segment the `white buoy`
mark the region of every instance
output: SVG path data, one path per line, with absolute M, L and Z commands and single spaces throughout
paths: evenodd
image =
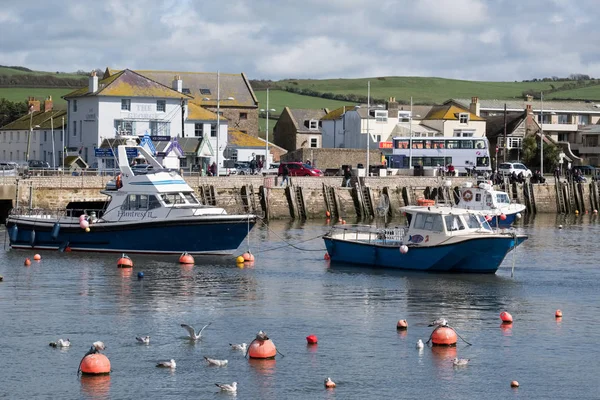
M 407 253 L 409 249 L 408 250 L 408 246 L 404 245 L 401 245 L 400 247 L 400 251 L 402 254 L 406 254 Z
M 521 213 L 517 213 L 516 216 L 517 219 L 521 219 L 522 218 L 522 214 Z

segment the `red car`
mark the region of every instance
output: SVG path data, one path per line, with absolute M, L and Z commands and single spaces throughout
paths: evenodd
M 285 164 L 288 168 L 289 172 L 289 176 L 323 176 L 323 172 L 320 170 L 308 165 L 301 162 L 282 162 L 279 166 L 278 175 L 283 175 L 283 169 Z

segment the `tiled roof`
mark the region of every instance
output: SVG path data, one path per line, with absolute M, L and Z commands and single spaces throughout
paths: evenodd
M 66 99 L 87 96 L 106 96 L 129 97 L 171 98 L 176 98 L 178 99 L 184 97 L 189 98 L 191 97 L 172 89 L 170 85 L 166 86 L 136 72 L 126 69 L 99 81 L 97 92 L 89 92 L 88 87 L 81 88 L 62 97 Z
M 127 144 L 128 139 L 124 138 L 108 138 L 103 140 L 99 148 L 105 149 L 112 148 L 116 153 L 116 150 L 118 146 Z
M 310 130 L 307 121 L 314 120 L 318 121 L 328 114 L 328 109 L 292 109 L 286 107 L 286 108 L 293 118 L 292 119 L 296 128 L 298 133 L 312 133 L 321 132 L 321 129 L 315 130 Z
M 35 130 L 51 130 L 53 124 L 54 130 L 63 128 L 63 116 L 64 118 L 64 125 L 66 126 L 68 122 L 66 110 L 52 110 L 47 112 L 41 111 L 36 111 L 32 115 L 28 113 L 0 128 L 0 130 L 29 130 L 31 126 Z M 39 124 L 39 128 L 35 127 Z
M 191 95 L 194 99 L 194 103 L 204 106 L 216 106 L 217 90 L 217 73 L 213 72 L 189 72 L 167 71 L 136 70 L 136 72 L 166 86 L 171 87 L 175 76 L 180 76 L 184 89 L 189 89 Z M 245 74 L 219 73 L 220 90 L 219 97 L 221 98 L 220 105 L 224 107 L 258 107 L 258 101 Z M 115 73 L 115 70 L 107 68 L 107 73 Z M 231 96 L 235 100 L 225 100 Z M 213 99 L 205 101 L 204 98 Z
M 499 116 L 486 117 L 486 136 L 490 138 L 494 137 L 503 136 L 504 132 L 504 115 L 497 115 Z M 507 113 L 506 119 L 507 129 L 507 135 L 511 135 L 514 130 L 525 120 L 525 115 L 522 111 L 521 113 Z
M 335 120 L 340 119 L 343 114 L 347 111 L 350 111 L 355 109 L 356 105 L 354 104 L 348 104 L 350 105 L 343 106 L 329 112 L 324 116 L 320 119 L 323 120 Z
M 228 130 L 228 147 L 233 147 L 258 148 L 265 149 L 265 141 L 250 135 L 237 130 Z M 272 143 L 269 142 L 269 147 L 272 147 Z
M 181 137 L 177 139 L 179 143 L 180 147 L 181 147 L 185 154 L 195 154 L 197 151 L 200 144 L 200 138 L 198 137 L 187 137 L 181 138 Z
M 543 107 L 544 111 L 584 112 L 593 113 L 600 113 L 600 103 L 579 101 L 566 101 L 544 100 Z M 479 100 L 481 110 L 492 110 L 503 111 L 505 103 L 508 111 L 521 111 L 525 110 L 527 104 L 532 104 L 533 111 L 539 113 L 542 109 L 542 105 L 539 99 L 529 102 L 524 99 L 512 100 L 483 100 Z M 464 107 L 469 108 L 472 99 L 464 99 L 459 98 L 451 100 Z
M 485 121 L 484 119 L 472 113 L 470 113 L 468 109 L 461 108 L 452 104 L 442 104 L 444 105 L 433 106 L 427 115 L 422 119 L 427 120 L 459 120 L 459 113 L 469 113 L 469 121 Z
M 188 120 L 207 121 L 217 121 L 217 114 L 191 102 L 188 102 Z M 228 121 L 225 117 L 221 115 L 220 118 L 221 121 Z

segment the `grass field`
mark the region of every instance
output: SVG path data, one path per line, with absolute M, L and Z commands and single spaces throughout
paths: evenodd
M 48 96 L 52 96 L 54 107 L 63 109 L 66 108 L 66 101 L 60 97 L 74 90 L 71 88 L 0 88 L 0 98 L 5 98 L 10 101 L 15 102 L 26 101 L 29 96 L 32 96 L 41 101 L 45 99 Z
M 56 71 L 52 72 L 46 71 L 22 71 L 22 70 L 5 67 L 0 67 L 0 75 L 6 75 L 10 76 L 13 75 L 51 75 L 60 78 L 67 78 L 78 79 L 85 78 L 85 76 L 74 74 L 76 73 L 67 73 L 61 72 L 57 75 Z
M 589 100 L 600 101 L 600 85 L 576 89 L 561 91 L 553 93 L 549 93 L 547 97 L 545 93 L 543 98 L 556 99 L 568 99 Z

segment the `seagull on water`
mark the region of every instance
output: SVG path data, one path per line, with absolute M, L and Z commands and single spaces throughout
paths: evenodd
M 234 350 L 241 351 L 245 353 L 247 349 L 247 345 L 246 343 L 238 344 L 232 344 L 230 343 L 231 348 Z
M 465 366 L 469 363 L 470 359 L 462 359 L 454 358 L 452 361 L 454 366 Z
M 210 323 L 209 323 L 204 326 L 203 326 L 201 330 L 196 333 L 195 329 L 193 327 L 186 324 L 181 324 L 181 328 L 182 327 L 187 330 L 188 333 L 191 340 L 196 340 L 201 339 L 203 330 L 212 324 Z
M 416 344 L 416 348 L 420 350 L 424 348 L 424 345 L 421 339 L 420 338 Z
M 150 336 L 143 336 L 141 337 L 136 337 L 136 339 L 139 343 L 148 344 L 150 343 Z
M 220 366 L 218 367 L 227 366 L 228 362 L 228 360 L 222 360 L 214 359 L 204 356 L 204 358 L 208 363 L 209 365 Z
M 165 368 L 169 368 L 173 369 L 176 368 L 176 363 L 174 359 L 169 360 L 171 361 L 165 361 L 159 362 L 155 365 L 158 367 Z
M 430 328 L 431 326 L 444 327 L 448 325 L 448 321 L 444 318 L 441 318 L 437 319 L 430 324 L 429 323 Z
M 216 386 L 220 388 L 220 390 L 225 392 L 236 393 L 237 391 L 237 382 L 233 382 L 232 384 L 221 384 L 215 383 Z
M 336 386 L 335 382 L 330 379 L 332 378 L 329 377 L 325 379 L 324 383 L 325 387 L 329 389 L 330 388 L 335 388 Z
M 70 347 L 71 343 L 69 339 L 64 340 L 61 338 L 55 342 L 51 342 L 48 344 L 52 347 L 64 348 L 65 347 Z

